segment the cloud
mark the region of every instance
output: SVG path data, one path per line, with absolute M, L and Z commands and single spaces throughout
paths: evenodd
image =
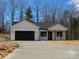
M 77 10 L 79 10 L 79 0 L 70 0 L 69 3 L 70 5 L 74 5 Z

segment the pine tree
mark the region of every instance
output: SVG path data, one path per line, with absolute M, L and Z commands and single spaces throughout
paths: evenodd
M 28 7 L 26 10 L 25 16 L 26 14 L 26 20 L 32 21 L 31 20 L 32 17 L 33 19 L 31 7 Z

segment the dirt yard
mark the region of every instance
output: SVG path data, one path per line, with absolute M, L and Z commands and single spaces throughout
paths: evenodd
M 10 34 L 0 34 L 0 41 L 9 41 L 10 39 Z
M 2 59 L 8 55 L 8 54 L 12 52 L 17 48 L 19 47 L 19 44 L 10 42 L 10 35 L 8 34 L 0 34 L 0 59 Z
M 19 47 L 19 44 L 10 42 L 5 42 L 7 41 L 3 42 L 0 42 L 0 59 L 2 59 L 10 53 L 14 51 L 15 49 Z
M 61 44 L 59 43 L 64 44 L 79 44 L 79 40 L 65 40 L 63 41 L 47 41 L 50 43 L 54 43 Z

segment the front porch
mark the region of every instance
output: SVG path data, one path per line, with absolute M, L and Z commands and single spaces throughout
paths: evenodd
M 41 30 L 40 33 L 40 40 L 66 40 L 66 31 L 51 31 L 45 30 Z
M 66 31 L 49 31 L 48 34 L 48 40 L 66 40 Z
M 40 39 L 43 40 L 66 40 L 66 33 L 68 30 L 69 29 L 65 27 L 60 24 L 57 24 L 55 25 L 51 27 L 50 27 L 46 30 L 42 29 L 44 30 L 40 30 Z

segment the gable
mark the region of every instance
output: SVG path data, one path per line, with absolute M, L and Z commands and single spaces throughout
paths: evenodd
M 55 31 L 67 31 L 69 29 L 65 27 L 60 24 L 57 24 L 53 26 L 48 28 L 48 30 Z
M 40 28 L 38 26 L 28 21 L 24 20 L 12 26 L 12 28 L 21 27 L 22 29 L 22 27 L 26 28 L 30 28 L 28 27 L 33 28 Z

